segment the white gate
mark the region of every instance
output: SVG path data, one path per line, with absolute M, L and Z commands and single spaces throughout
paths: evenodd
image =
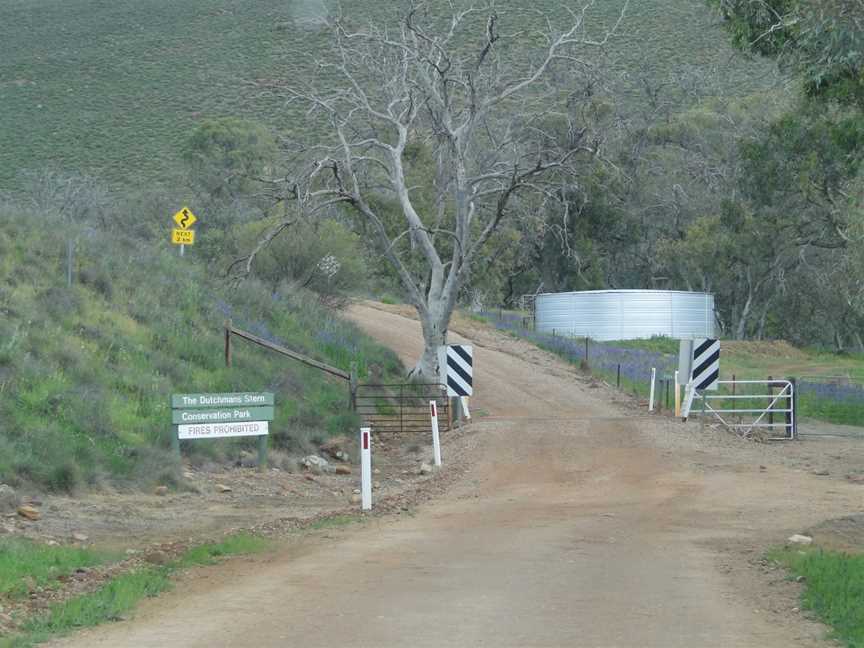
M 797 437 L 796 402 L 795 382 L 788 380 L 772 380 L 755 380 L 717 381 L 721 393 L 702 393 L 700 397 L 702 404 L 701 409 L 692 408 L 692 414 L 711 415 L 718 419 L 722 424 L 746 437 L 752 436 L 755 430 L 762 429 L 768 431 L 770 440 L 791 440 Z M 779 393 L 774 393 L 774 389 L 779 389 Z

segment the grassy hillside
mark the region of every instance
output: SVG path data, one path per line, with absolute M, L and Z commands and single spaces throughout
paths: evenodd
M 13 187 L 19 170 L 50 166 L 87 173 L 115 183 L 137 184 L 173 178 L 182 167 L 179 149 L 198 118 L 245 115 L 289 136 L 304 133 L 303 108 L 287 108 L 272 87 L 285 80 L 310 79 L 314 68 L 309 52 L 321 52 L 322 38 L 313 18 L 322 11 L 319 0 L 189 0 L 181 3 L 164 0 L 8 0 L 0 4 L 0 187 Z M 660 101 L 665 101 L 685 86 L 697 93 L 745 94 L 770 85 L 769 65 L 737 58 L 703 0 L 638 0 L 631 3 L 626 21 L 605 51 L 603 62 L 624 100 L 638 110 L 644 101 L 643 77 L 666 84 Z M 502 25 L 502 31 L 526 30 L 525 42 L 532 40 L 527 28 L 546 13 L 556 20 L 562 3 L 557 0 L 538 0 L 504 12 L 512 24 Z M 341 3 L 347 15 L 362 20 L 392 13 L 392 4 L 373 0 L 346 0 Z M 616 17 L 624 0 L 604 0 L 589 12 L 589 24 L 601 28 Z
M 171 432 L 169 398 L 173 392 L 275 391 L 278 411 L 270 439 L 278 446 L 293 448 L 302 440 L 345 431 L 355 422 L 347 410 L 347 388 L 343 382 L 237 342 L 234 368 L 224 368 L 221 325 L 227 317 L 259 334 L 346 369 L 355 357 L 364 376 L 402 371 L 397 358 L 308 297 L 279 295 L 251 281 L 231 289 L 189 258 L 181 259 L 165 246 L 126 242 L 117 232 L 83 234 L 79 237 L 75 286 L 67 289 L 63 272 L 66 230 L 53 222 L 35 229 L 35 215 L 0 209 L 0 482 L 31 482 L 62 490 L 106 479 L 116 482 L 156 479 L 173 465 L 167 454 Z M 241 442 L 204 441 L 184 448 L 197 456 L 237 454 Z

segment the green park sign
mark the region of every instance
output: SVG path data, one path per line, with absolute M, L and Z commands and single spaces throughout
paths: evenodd
M 246 407 L 211 409 L 173 409 L 172 414 L 172 424 L 177 425 L 258 421 L 272 421 L 274 417 L 274 407 Z
M 275 402 L 274 394 L 269 392 L 255 393 L 239 393 L 201 394 L 176 394 L 172 396 L 172 409 L 209 408 L 240 408 L 274 406 Z

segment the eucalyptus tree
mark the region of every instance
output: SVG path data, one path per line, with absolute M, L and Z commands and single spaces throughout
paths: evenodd
M 509 8 L 492 3 L 461 8 L 448 1 L 444 14 L 420 3 L 411 3 L 401 15 L 385 23 L 362 25 L 345 15 L 330 16 L 325 27 L 330 45 L 316 62 L 318 84 L 291 80 L 282 87 L 289 102 L 306 107 L 310 131 L 320 134 L 311 145 L 295 148 L 290 153 L 283 197 L 296 201 L 301 217 L 341 209 L 355 216 L 378 251 L 396 271 L 404 293 L 419 315 L 426 348 L 412 372 L 414 378 L 437 379 L 437 348 L 446 343 L 448 327 L 460 290 L 468 284 L 489 241 L 507 220 L 517 218 L 521 206 L 556 197 L 580 157 L 597 155 L 598 139 L 579 119 L 578 104 L 588 94 L 597 49 L 605 44 L 625 17 L 623 12 L 594 38 L 586 27 L 591 3 L 577 10 L 562 5 L 557 18 L 538 13 L 535 25 L 518 25 Z M 293 222 L 294 215 L 273 226 L 245 262 Z M 416 160 L 421 154 L 431 160 L 431 171 L 420 174 Z

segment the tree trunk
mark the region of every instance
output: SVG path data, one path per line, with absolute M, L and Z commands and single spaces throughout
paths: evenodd
M 416 382 L 423 382 L 444 384 L 445 378 L 438 365 L 438 349 L 447 343 L 447 331 L 452 314 L 453 308 L 448 299 L 438 300 L 429 299 L 427 307 L 417 307 L 424 339 L 424 350 L 419 360 L 409 374 L 409 379 Z
M 746 338 L 747 325 L 749 318 L 752 305 L 752 291 L 748 296 L 739 318 L 737 326 L 736 335 L 736 340 L 742 340 Z

